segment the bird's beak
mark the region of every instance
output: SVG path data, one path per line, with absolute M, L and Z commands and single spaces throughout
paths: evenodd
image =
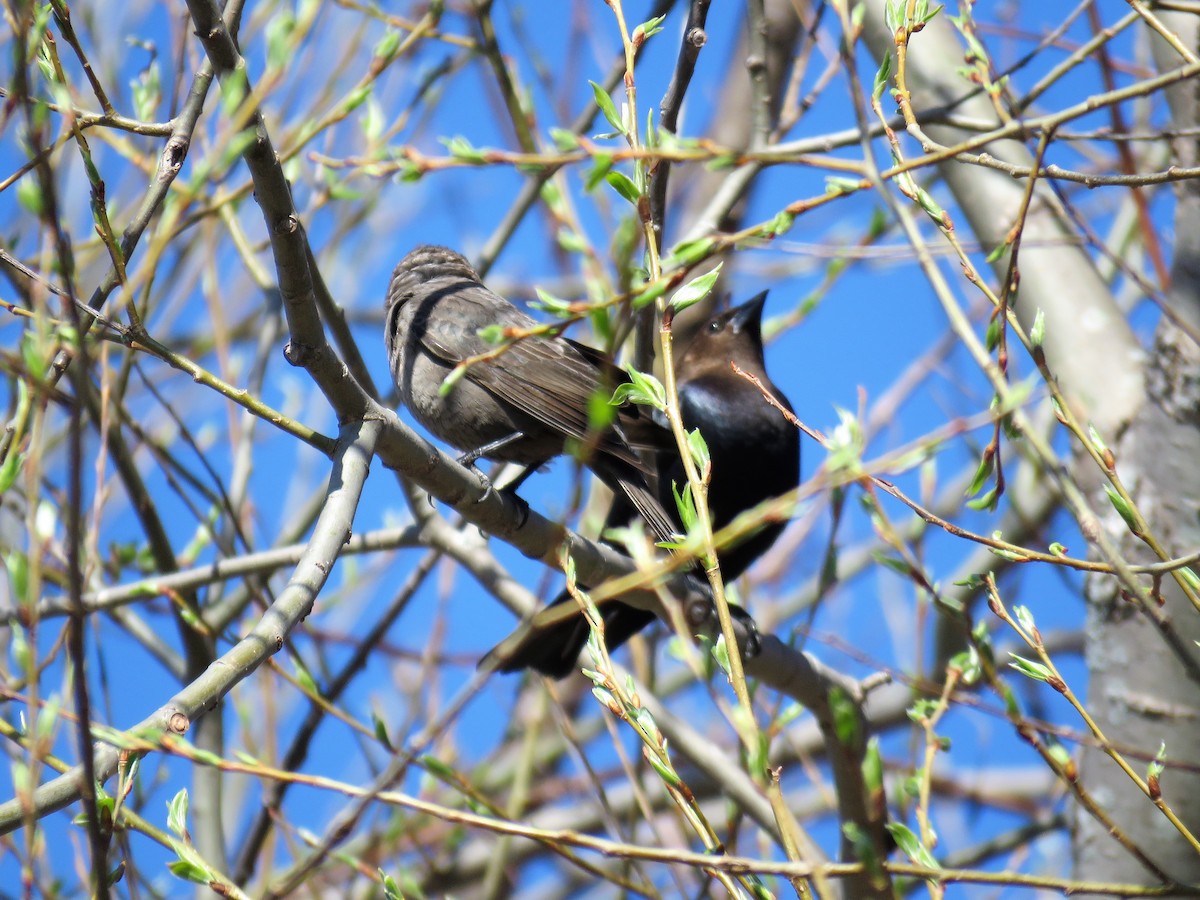
M 762 314 L 768 291 L 765 290 L 731 311 L 730 321 L 736 333 L 748 332 L 758 336 L 761 332 Z

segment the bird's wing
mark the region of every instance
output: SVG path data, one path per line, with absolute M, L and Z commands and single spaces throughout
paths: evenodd
M 626 402 L 617 407 L 617 415 L 614 426 L 628 444 L 638 450 L 657 451 L 672 450 L 676 448 L 676 442 L 669 428 L 654 418 L 649 407 Z M 628 372 L 614 363 L 608 355 L 588 345 L 565 337 L 561 338 L 600 372 L 606 385 L 612 385 L 612 389 L 631 380 Z
M 615 426 L 597 437 L 589 411 L 596 396 L 607 401 L 618 383 L 629 380 L 627 375 L 600 352 L 564 338 L 529 337 L 506 346 L 494 358 L 468 366 L 466 377 L 499 399 L 567 437 L 586 444 L 591 440 L 598 451 L 622 460 L 645 472 L 649 468 L 630 446 L 659 448 L 664 440 L 661 428 L 635 408 L 619 409 Z M 438 330 L 421 327 L 421 310 L 414 310 L 414 326 L 426 351 L 452 367 L 473 356 L 498 349 L 478 336 L 478 323 L 484 321 L 504 327 L 524 330 L 536 327 L 539 323 L 481 285 L 445 278 L 446 284 L 427 282 L 421 303 L 436 303 Z

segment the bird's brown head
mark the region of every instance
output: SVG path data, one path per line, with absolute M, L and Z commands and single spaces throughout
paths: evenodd
M 463 255 L 446 247 L 435 245 L 419 245 L 408 253 L 395 267 L 390 282 L 387 301 L 389 305 L 407 298 L 416 287 L 438 278 L 454 278 L 479 283 L 480 276 Z
M 707 371 L 727 369 L 731 360 L 736 361 L 741 368 L 757 374 L 764 370 L 764 362 L 761 326 L 763 309 L 768 291 L 763 291 L 751 299 L 712 318 L 700 328 L 677 364 L 677 371 L 681 379 L 694 378 Z

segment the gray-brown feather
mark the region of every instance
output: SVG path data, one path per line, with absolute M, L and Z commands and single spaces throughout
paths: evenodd
M 672 521 L 646 486 L 643 475 L 651 469 L 632 448 L 661 448 L 670 444 L 670 434 L 636 406 L 619 407 L 613 425 L 598 432 L 589 416 L 596 394 L 607 398 L 626 375 L 601 353 L 559 336 L 530 336 L 516 341 L 500 350 L 480 337 L 479 330 L 491 325 L 524 333 L 537 327 L 538 322 L 484 286 L 466 259 L 447 248 L 424 246 L 416 248 L 397 265 L 388 288 L 385 337 L 392 373 L 405 405 L 433 435 L 462 450 L 471 452 L 520 432 L 521 438 L 488 454 L 489 458 L 529 465 L 540 464 L 562 452 L 567 438 L 577 442 L 588 454 L 585 462 L 609 485 L 624 492 L 661 539 L 673 533 Z M 468 365 L 463 377 L 446 392 L 441 387 L 459 363 L 490 352 L 496 355 Z

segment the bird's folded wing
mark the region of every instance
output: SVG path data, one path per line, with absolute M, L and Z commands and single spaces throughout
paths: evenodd
M 471 357 L 499 349 L 497 356 L 469 366 L 465 376 L 503 401 L 564 435 L 585 444 L 596 439 L 595 426 L 589 415 L 594 395 L 607 401 L 617 384 L 629 377 L 596 350 L 581 351 L 578 343 L 557 338 L 527 337 L 500 349 L 467 331 L 467 324 L 487 320 L 506 328 L 531 329 L 538 323 L 515 308 L 498 310 L 487 290 L 476 285 L 469 290 L 447 291 L 438 300 L 438 327 L 454 329 L 448 335 L 427 327 L 420 339 L 426 350 L 453 367 Z M 659 429 L 649 418 L 619 414 L 618 433 L 608 431 L 599 437 L 595 448 L 647 472 L 648 467 L 620 435 L 626 431 L 634 431 L 633 445 L 655 447 L 660 446 Z M 646 435 L 655 434 L 653 443 Z

